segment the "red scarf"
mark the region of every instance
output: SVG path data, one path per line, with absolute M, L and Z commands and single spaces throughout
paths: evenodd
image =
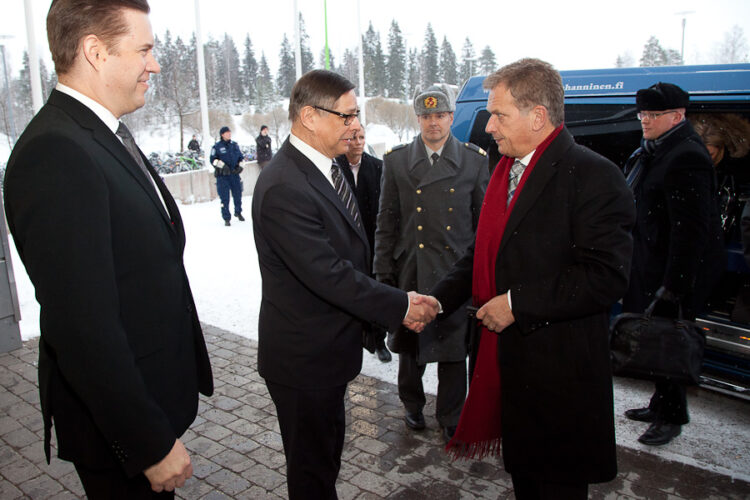
M 497 334 L 482 327 L 476 363 L 467 398 L 463 408 L 455 435 L 447 445 L 446 450 L 456 458 L 482 458 L 487 455 L 499 455 L 501 437 L 500 370 L 497 353 Z M 563 128 L 562 123 L 538 146 L 523 173 L 510 204 L 507 203 L 509 172 L 515 158 L 502 157 L 495 169 L 486 192 L 477 228 L 473 266 L 472 291 L 474 305 L 480 307 L 497 295 L 495 276 L 495 266 L 501 241 L 508 219 L 526 181 L 542 153 Z

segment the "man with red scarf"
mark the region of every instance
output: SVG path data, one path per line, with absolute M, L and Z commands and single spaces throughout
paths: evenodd
M 564 125 L 563 87 L 559 73 L 549 64 L 536 59 L 523 59 L 498 70 L 483 82 L 489 92 L 487 110 L 492 114 L 486 127 L 504 156 L 495 169 L 486 193 L 474 247 L 432 291 L 447 314 L 472 296 L 482 328 L 477 362 L 457 432 L 447 447 L 458 456 L 475 457 L 502 451 L 505 469 L 511 474 L 517 499 L 587 499 L 588 484 L 609 481 L 617 475 L 611 367 L 608 344 L 608 309 L 627 289 L 632 247 L 631 228 L 635 219 L 632 196 L 619 169 L 607 159 L 577 144 Z

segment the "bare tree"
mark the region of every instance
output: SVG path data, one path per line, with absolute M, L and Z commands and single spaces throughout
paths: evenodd
M 748 62 L 748 43 L 740 26 L 736 25 L 725 33 L 723 42 L 714 49 L 713 62 L 718 63 L 737 63 Z

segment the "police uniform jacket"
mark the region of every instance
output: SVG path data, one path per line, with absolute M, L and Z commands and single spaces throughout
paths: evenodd
M 428 292 L 465 252 L 473 241 L 480 211 L 489 176 L 486 153 L 473 144 L 460 142 L 450 135 L 436 164 L 432 166 L 420 134 L 411 144 L 397 147 L 385 155 L 381 195 L 376 229 L 374 270 L 379 279 L 393 278 L 401 289 Z M 389 344 L 398 352 L 408 350 L 416 354 L 419 363 L 458 361 L 466 357 L 465 337 L 467 324 L 465 311 L 458 311 L 429 324 L 420 335 L 400 329 Z

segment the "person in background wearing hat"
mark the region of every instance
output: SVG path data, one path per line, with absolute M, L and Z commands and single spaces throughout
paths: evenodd
M 641 145 L 626 162 L 625 173 L 635 198 L 637 217 L 633 232 L 634 249 L 629 288 L 623 299 L 623 311 L 641 313 L 651 307 L 655 316 L 676 318 L 681 310 L 684 318 L 693 319 L 704 303 L 723 266 L 722 236 L 716 194 L 716 184 L 711 158 L 705 146 L 685 116 L 690 96 L 677 85 L 661 82 L 637 92 L 636 103 L 643 134 Z M 681 433 L 681 426 L 689 422 L 685 386 L 672 382 L 660 381 L 655 383 L 655 391 L 647 407 L 627 410 L 626 418 L 651 424 L 638 441 L 647 445 L 664 445 Z
M 234 214 L 241 221 L 245 220 L 242 214 L 242 183 L 239 175 L 243 169 L 240 165 L 243 155 L 237 143 L 231 140 L 231 130 L 226 125 L 220 129 L 220 139 L 211 149 L 210 161 L 214 168 L 214 174 L 217 180 L 217 191 L 221 201 L 221 214 L 226 226 L 230 226 L 231 215 L 229 209 L 229 201 L 230 191 L 234 202 Z
M 200 144 L 197 139 L 197 135 L 193 135 L 187 146 L 188 150 L 192 151 L 196 153 L 200 153 Z
M 380 203 L 375 236 L 374 272 L 379 281 L 397 286 L 403 290 L 429 291 L 464 253 L 473 241 L 489 175 L 486 153 L 474 144 L 459 142 L 450 132 L 454 108 L 453 92 L 447 85 L 434 85 L 415 97 L 414 106 L 421 132 L 411 143 L 395 147 L 385 155 Z M 425 428 L 423 412 L 425 401 L 422 379 L 427 363 L 438 362 L 438 388 L 436 416 L 447 440 L 452 436 L 458 421 L 466 394 L 467 319 L 465 310 L 461 309 L 429 325 L 418 335 L 404 328 L 391 332 L 388 340 L 390 349 L 399 354 L 398 390 L 406 411 L 405 422 L 410 429 L 420 430 Z
M 259 166 L 262 169 L 269 163 L 272 158 L 272 140 L 268 134 L 269 130 L 268 126 L 262 125 L 259 135 L 255 138 L 256 144 L 256 159 Z

